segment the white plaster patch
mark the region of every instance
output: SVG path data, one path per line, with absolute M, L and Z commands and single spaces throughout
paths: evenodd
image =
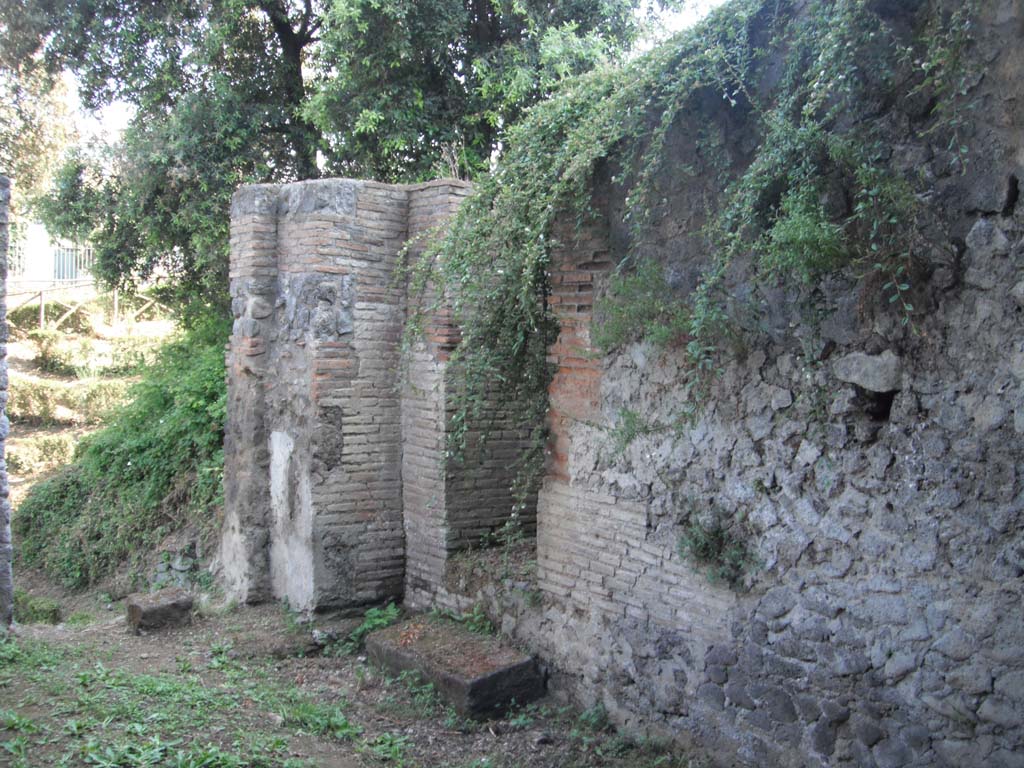
M 286 600 L 293 610 L 307 610 L 313 608 L 312 503 L 308 471 L 295 454 L 294 440 L 285 432 L 275 431 L 270 435 L 270 491 L 273 526 L 271 532 L 270 555 L 271 577 L 274 594 L 277 598 Z
M 223 578 L 226 595 L 230 598 L 242 602 L 247 602 L 251 585 L 251 569 L 249 561 L 249 548 L 243 535 L 237 511 L 228 508 L 221 540 L 220 559 L 223 565 Z

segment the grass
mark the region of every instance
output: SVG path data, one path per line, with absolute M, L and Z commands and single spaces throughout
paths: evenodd
M 435 688 L 412 672 L 388 678 L 352 655 L 330 660 L 238 657 L 231 651 L 257 627 L 274 635 L 288 628 L 280 612 L 273 613 L 274 626 L 250 622 L 245 608 L 229 616 L 201 621 L 189 634 L 165 640 L 155 637 L 114 641 L 94 633 L 66 645 L 25 638 L 0 640 L 0 765 L 18 768 L 68 765 L 179 768 L 307 768 L 326 763 L 417 768 L 452 765 L 461 768 L 517 768 L 523 749 L 532 752 L 537 731 L 551 734 L 547 765 L 563 768 L 683 768 L 693 765 L 657 744 L 632 741 L 614 731 L 600 707 L 580 712 L 539 703 L 517 708 L 498 724 L 465 723 L 442 702 Z M 159 649 L 164 642 L 172 645 L 155 660 L 138 663 L 141 646 Z M 497 739 L 481 755 L 479 735 L 489 726 Z M 330 676 L 301 679 L 314 669 L 331 670 Z
M 205 678 L 197 674 L 141 673 L 109 667 L 95 660 L 98 654 L 88 646 L 65 648 L 30 640 L 0 640 L 0 691 L 7 707 L 0 710 L 0 746 L 12 766 L 47 765 L 135 766 L 257 766 L 293 768 L 301 763 L 286 758 L 291 735 L 310 732 L 339 739 L 347 722 L 338 705 L 329 706 L 270 677 L 265 670 L 242 668 L 209 672 Z M 245 737 L 247 732 L 264 730 L 265 712 L 277 708 L 288 712 L 282 733 Z M 43 715 L 31 718 L 22 713 L 24 709 L 45 710 Z
M 34 624 L 38 623 L 51 624 L 57 624 L 61 618 L 61 609 L 57 601 L 44 596 L 34 596 L 21 589 L 15 589 L 14 596 L 14 620 L 20 624 Z
M 7 411 L 12 422 L 31 424 L 97 424 L 114 408 L 125 402 L 131 382 L 123 380 L 97 379 L 85 379 L 69 382 L 34 376 L 12 371 L 10 375 L 10 387 Z

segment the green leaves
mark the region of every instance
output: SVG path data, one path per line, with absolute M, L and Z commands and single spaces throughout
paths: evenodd
M 318 63 L 328 75 L 317 80 L 302 113 L 323 133 L 328 145 L 327 159 L 330 171 L 391 181 L 414 181 L 452 173 L 468 178 L 487 171 L 503 131 L 520 119 L 525 109 L 552 92 L 563 78 L 586 71 L 624 52 L 638 31 L 632 0 L 586 0 L 571 2 L 474 2 L 467 0 L 334 0 L 325 16 L 323 38 Z M 444 156 L 455 159 L 456 166 L 443 162 Z
M 202 326 L 164 348 L 133 391 L 133 401 L 116 413 L 108 427 L 88 439 L 79 449 L 75 462 L 52 478 L 38 483 L 23 501 L 13 521 L 24 563 L 42 568 L 67 586 L 78 587 L 91 583 L 154 544 L 167 526 L 181 523 L 167 518 L 168 512 L 185 513 L 207 530 L 214 522 L 211 510 L 221 502 L 223 463 L 223 429 L 225 405 L 223 346 L 227 333 L 223 323 Z
M 641 337 L 662 346 L 681 345 L 697 378 L 717 370 L 735 306 L 725 278 L 740 273 L 775 281 L 809 283 L 832 270 L 878 262 L 886 272 L 900 272 L 886 287 L 907 322 L 914 305 L 907 299 L 906 265 L 913 257 L 917 205 L 910 183 L 890 168 L 869 112 L 881 92 L 896 101 L 907 82 L 898 75 L 908 45 L 936 47 L 933 40 L 907 42 L 865 3 L 816 0 L 805 11 L 763 0 L 736 0 L 712 15 L 706 22 L 623 66 L 598 65 L 586 74 L 558 81 L 551 97 L 536 103 L 503 135 L 505 149 L 493 174 L 481 178 L 443 240 L 410 268 L 414 293 L 435 286 L 462 326 L 463 342 L 454 357 L 462 386 L 456 391 L 451 456 L 457 456 L 464 440 L 498 391 L 520 422 L 534 428 L 534 441 L 522 458 L 526 474 L 543 466 L 544 423 L 551 372 L 546 355 L 558 332 L 551 304 L 551 259 L 559 237 L 568 242 L 599 218 L 591 199 L 597 169 L 611 169 L 626 203 L 621 217 L 633 228 L 623 271 L 613 276 L 592 328 L 594 344 L 604 352 Z M 662 266 L 636 256 L 652 224 L 667 212 L 666 175 L 715 174 L 719 194 L 709 195 L 703 232 L 705 254 L 697 257 L 701 272 L 685 296 L 665 283 Z M 725 100 L 736 123 L 686 127 L 693 133 L 679 137 L 697 149 L 696 169 L 667 166 L 679 157 L 666 144 L 671 131 L 692 114 L 708 117 L 708 94 Z M 551 28 L 540 50 L 556 50 L 561 61 L 586 43 L 577 29 Z M 933 3 L 928 9 L 944 60 L 950 63 L 959 14 L 948 20 Z M 474 66 L 486 96 L 508 93 L 489 58 Z M 738 126 L 752 141 L 749 149 L 725 148 L 721 136 Z M 516 487 L 531 488 L 528 478 Z

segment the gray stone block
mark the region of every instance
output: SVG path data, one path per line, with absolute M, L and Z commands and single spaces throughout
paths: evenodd
M 534 658 L 501 643 L 496 637 L 474 634 L 455 622 L 415 618 L 371 634 L 366 641 L 367 655 L 376 663 L 393 672 L 416 671 L 426 680 L 434 684 L 441 696 L 463 716 L 485 718 L 501 716 L 512 704 L 521 705 L 544 696 L 544 682 Z
M 183 625 L 190 623 L 193 604 L 193 597 L 181 587 L 170 587 L 151 593 L 138 593 L 130 595 L 126 600 L 127 622 L 133 631 L 150 630 Z
M 902 370 L 901 360 L 890 349 L 878 355 L 871 355 L 860 352 L 851 353 L 835 361 L 833 370 L 837 378 L 844 382 L 851 383 L 871 392 L 891 392 L 899 389 Z

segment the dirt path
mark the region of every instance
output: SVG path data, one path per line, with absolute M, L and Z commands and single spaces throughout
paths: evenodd
M 560 768 L 574 766 L 669 767 L 699 764 L 622 738 L 606 727 L 600 712 L 581 713 L 549 699 L 515 711 L 503 720 L 481 723 L 464 720 L 441 702 L 431 687 L 408 675 L 394 679 L 367 664 L 364 657 L 326 653 L 314 643 L 311 629 L 277 606 L 233 609 L 218 615 L 197 616 L 191 627 L 138 636 L 129 633 L 120 612 L 85 627 L 35 625 L 21 628 L 17 640 L 0 646 L 0 766 L 84 765 L 117 766 L 333 766 L 340 768 L 375 766 L 469 768 Z M 343 638 L 359 619 L 319 625 Z

